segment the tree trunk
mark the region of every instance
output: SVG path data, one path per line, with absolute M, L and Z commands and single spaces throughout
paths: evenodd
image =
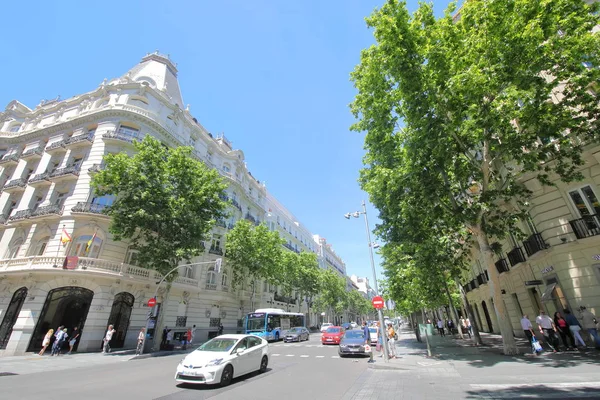
M 468 301 L 466 294 L 457 277 L 455 281 L 458 287 L 458 289 L 461 294 L 462 301 L 468 317 L 471 324 L 474 341 L 478 346 L 483 344 L 480 334 L 476 319 L 471 306 Z
M 432 352 L 429 340 L 428 331 L 428 327 L 426 323 L 425 312 L 423 308 L 422 313 L 423 319 L 425 327 L 425 337 L 427 349 L 428 356 L 431 357 L 432 357 Z
M 464 339 L 462 331 L 462 326 L 461 328 L 460 323 L 457 311 L 453 303 L 452 299 L 447 283 L 446 279 L 444 279 L 444 286 L 446 293 L 448 297 L 450 307 L 453 312 L 455 321 L 456 321 L 456 325 L 458 328 L 457 330 L 461 339 Z M 452 332 L 449 333 L 452 335 Z
M 253 280 L 252 283 L 251 303 L 251 312 L 254 312 L 255 310 L 255 280 Z
M 490 247 L 488 237 L 481 230 L 474 232 L 478 242 L 480 249 L 482 255 L 489 274 L 489 281 L 490 293 L 493 299 L 494 307 L 503 340 L 504 355 L 514 355 L 518 354 L 518 348 L 514 337 L 513 328 L 507 311 L 505 307 L 501 291 L 500 280 L 499 274 L 496 268 L 494 260 L 494 253 Z
M 171 287 L 171 282 L 167 282 L 166 293 L 163 295 L 159 312 L 159 317 L 155 327 L 154 334 L 151 351 L 155 351 L 160 350 L 160 344 L 162 339 L 162 335 L 164 316 L 167 311 L 167 305 L 169 298 Z

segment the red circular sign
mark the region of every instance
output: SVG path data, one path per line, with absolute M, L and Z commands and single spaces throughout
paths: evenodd
M 372 300 L 372 304 L 374 308 L 378 309 L 382 309 L 384 306 L 384 299 L 380 296 L 375 296 Z
M 154 307 L 156 304 L 156 299 L 154 298 L 152 298 L 148 300 L 148 307 Z

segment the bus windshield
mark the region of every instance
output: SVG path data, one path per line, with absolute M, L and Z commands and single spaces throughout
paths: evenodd
M 265 316 L 264 314 L 260 315 L 256 314 L 248 317 L 247 324 L 247 330 L 246 328 L 247 333 L 256 332 L 261 332 L 265 330 Z

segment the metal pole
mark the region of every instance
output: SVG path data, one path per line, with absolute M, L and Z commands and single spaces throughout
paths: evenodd
M 374 287 L 376 295 L 380 295 L 378 287 L 376 272 L 374 261 L 370 232 L 365 201 L 363 200 L 362 204 L 365 221 L 366 230 L 368 241 L 370 260 L 374 282 Z M 383 347 L 384 357 L 384 361 L 388 362 L 389 358 L 387 345 L 388 345 L 387 337 L 387 333 L 385 329 L 382 309 L 378 309 L 378 314 L 380 326 L 382 330 Z

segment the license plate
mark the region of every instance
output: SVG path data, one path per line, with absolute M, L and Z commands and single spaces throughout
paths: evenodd
M 196 376 L 201 375 L 201 374 L 194 370 L 191 370 L 187 369 L 189 370 L 184 370 L 183 374 L 189 376 Z
M 329 338 L 327 338 L 326 341 L 333 341 L 333 339 Z
M 350 351 L 355 352 L 359 351 L 359 349 L 355 348 L 351 348 Z

